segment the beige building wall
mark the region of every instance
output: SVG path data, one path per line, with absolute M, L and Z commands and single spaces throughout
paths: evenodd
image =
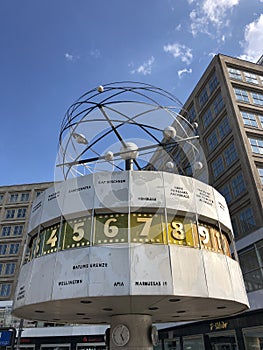
M 26 247 L 27 228 L 32 202 L 41 192 L 53 184 L 50 182 L 42 183 L 8 186 L 1 186 L 0 189 L 0 301 L 11 300 L 12 301 L 20 266 L 22 261 L 23 252 Z

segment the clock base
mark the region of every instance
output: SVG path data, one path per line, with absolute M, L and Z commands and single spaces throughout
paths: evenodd
M 129 350 L 153 350 L 153 342 L 156 341 L 156 337 L 157 335 L 155 330 L 154 334 L 152 336 L 152 318 L 150 315 L 132 314 L 126 315 L 118 315 L 112 316 L 111 321 L 110 334 L 109 341 L 111 350 L 118 350 L 122 349 Z

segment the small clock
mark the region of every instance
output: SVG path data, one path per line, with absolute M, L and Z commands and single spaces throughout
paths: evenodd
M 129 342 L 130 338 L 130 333 L 129 329 L 126 325 L 122 324 L 119 324 L 115 326 L 112 331 L 112 339 L 115 345 L 120 347 L 125 345 Z
M 159 342 L 159 338 L 158 331 L 156 327 L 157 326 L 153 326 L 151 327 L 151 331 L 150 335 L 153 346 L 157 346 Z

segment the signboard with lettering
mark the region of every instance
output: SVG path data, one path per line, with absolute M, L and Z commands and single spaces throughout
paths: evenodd
M 131 270 L 131 295 L 155 295 L 172 294 L 172 281 L 171 270 L 166 266 L 169 266 L 169 250 L 168 246 L 158 245 L 153 245 L 142 244 L 131 247 L 130 256 L 131 254 L 131 266 L 134 266 Z
M 80 213 L 87 212 L 87 210 L 92 210 L 94 202 L 94 189 L 93 176 L 82 176 L 84 177 L 79 177 L 68 180 L 66 184 L 65 197 L 63 203 L 63 212 L 62 210 L 64 216 L 72 216 L 73 213 Z
M 35 228 L 37 229 L 39 224 L 41 223 L 41 216 L 43 207 L 44 197 L 45 199 L 45 194 L 43 191 L 36 199 L 33 204 L 31 211 L 31 213 L 28 226 L 28 231 L 30 232 L 34 230 Z
M 61 183 L 60 183 L 44 191 L 45 195 L 43 203 L 43 208 L 41 218 L 41 222 L 44 223 L 52 220 L 61 216 L 63 202 L 65 189 L 65 184 Z
M 212 187 L 205 184 L 195 179 L 194 184 L 194 191 L 196 203 L 196 213 L 203 216 L 210 218 L 208 219 L 218 220 L 218 216 L 214 197 L 214 192 Z
M 15 339 L 16 331 L 14 328 L 6 329 L 8 328 L 0 328 L 0 346 L 13 346 L 14 344 Z
M 163 173 L 164 180 L 164 184 L 166 203 L 166 207 L 180 211 L 191 213 L 195 213 L 196 209 L 195 208 L 195 203 L 194 192 L 193 190 L 194 186 L 192 178 L 179 176 L 181 175 L 167 173 Z
M 90 259 L 86 249 L 81 249 L 77 251 L 69 250 L 63 253 L 57 255 L 57 259 L 55 263 L 54 270 L 53 282 L 52 299 L 56 300 L 59 299 L 66 299 L 71 297 L 74 298 L 86 296 L 88 291 L 89 277 L 88 270 L 89 272 L 89 263 Z
M 162 173 L 158 172 L 146 172 L 141 171 L 139 172 L 131 172 L 130 187 L 129 191 L 130 193 L 130 203 L 131 207 L 135 207 L 139 208 L 144 207 L 165 208 L 165 202 L 163 184 L 163 178 Z
M 231 221 L 227 204 L 225 199 L 219 192 L 214 189 L 213 191 L 216 204 L 217 211 L 219 220 L 227 229 L 228 231 L 231 230 L 232 232 L 232 225 Z
M 129 172 L 101 172 L 93 174 L 93 180 L 95 188 L 94 208 L 109 208 L 113 210 L 118 207 L 120 212 L 127 212 L 129 205 L 128 201 L 129 181 Z
M 90 249 L 89 270 L 89 276 L 88 295 L 93 296 L 99 296 L 108 295 L 112 296 L 125 295 L 129 295 L 130 287 L 130 268 L 129 247 L 125 245 L 121 247 L 93 247 Z

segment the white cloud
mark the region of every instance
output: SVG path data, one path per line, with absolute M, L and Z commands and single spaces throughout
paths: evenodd
M 258 19 L 250 23 L 245 27 L 244 40 L 241 44 L 244 53 L 239 57 L 243 59 L 250 61 L 255 62 L 259 59 L 262 54 L 263 32 L 263 14 L 261 14 Z
M 70 53 L 65 53 L 64 56 L 66 59 L 66 60 L 71 61 L 73 60 L 73 55 L 69 54 Z
M 81 56 L 71 54 L 69 53 L 65 53 L 64 56 L 67 61 L 75 61 L 81 58 L 79 57 Z
M 189 69 L 185 69 L 187 68 L 180 70 L 176 73 L 178 73 L 178 76 L 181 80 L 182 75 L 186 73 L 191 74 L 192 73 L 192 69 L 191 68 Z
M 152 72 L 152 67 L 155 61 L 155 59 L 152 55 L 149 59 L 137 68 L 134 69 L 130 72 L 133 74 L 138 73 L 144 75 L 150 75 Z M 131 66 L 134 64 L 132 63 L 128 65 Z
M 199 32 L 209 34 L 209 24 L 219 30 L 224 26 L 229 26 L 229 21 L 227 18 L 228 12 L 232 10 L 234 6 L 238 5 L 240 0 L 203 0 L 197 3 L 196 8 L 191 11 L 190 16 L 191 23 L 190 27 L 193 36 L 197 35 Z M 195 1 L 191 1 L 190 4 Z
M 182 25 L 180 24 L 178 24 L 175 29 L 176 31 L 180 31 L 182 27 Z M 262 0 L 262 1 L 263 1 L 263 0 Z
M 101 57 L 101 53 L 99 49 L 92 49 L 94 50 L 90 50 L 89 55 L 93 57 L 93 58 L 97 58 Z
M 193 59 L 192 50 L 184 45 L 179 44 L 177 43 L 173 43 L 175 44 L 170 44 L 163 46 L 164 51 L 172 54 L 174 58 L 180 58 L 182 62 L 184 62 L 189 65 Z

